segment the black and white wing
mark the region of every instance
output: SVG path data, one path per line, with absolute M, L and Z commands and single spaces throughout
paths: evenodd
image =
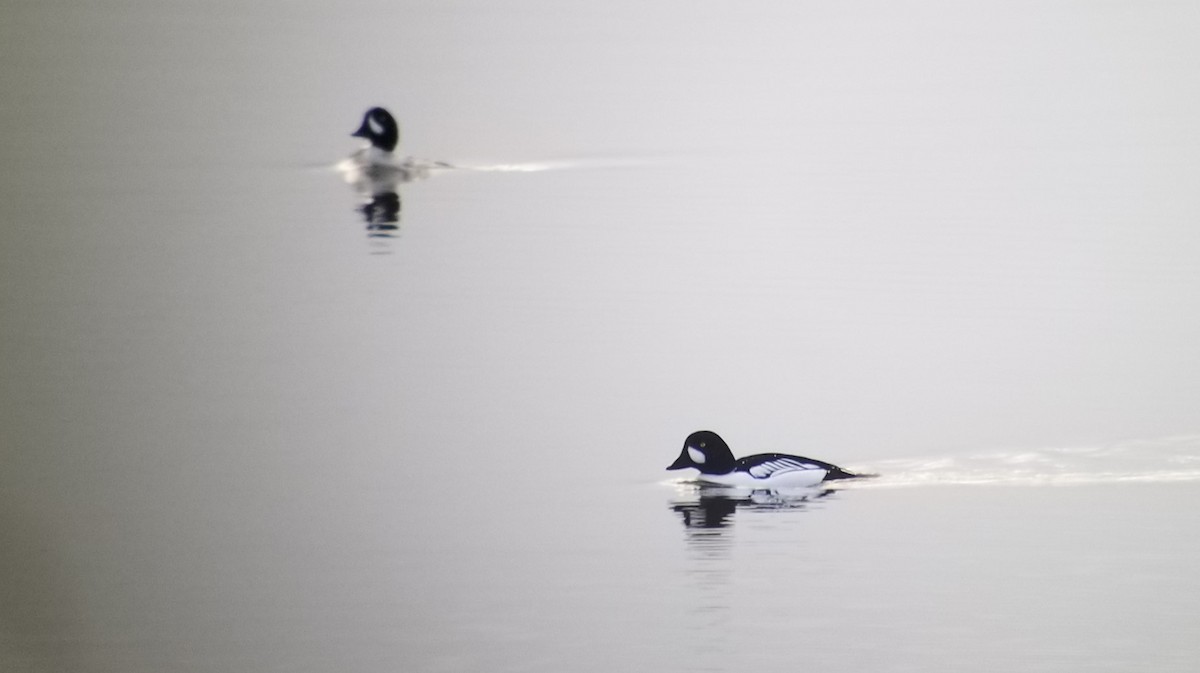
M 825 464 L 800 457 L 781 454 L 760 454 L 743 458 L 737 461 L 736 470 L 747 472 L 751 476 L 757 479 L 764 479 L 790 472 L 813 470 L 826 470 Z

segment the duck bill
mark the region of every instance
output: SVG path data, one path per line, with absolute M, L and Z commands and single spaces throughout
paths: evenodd
M 665 469 L 669 470 L 676 470 L 688 468 L 693 466 L 691 461 L 685 449 L 675 461 Z
M 365 122 L 360 128 L 351 134 L 352 137 L 356 137 L 369 138 L 369 131 Z

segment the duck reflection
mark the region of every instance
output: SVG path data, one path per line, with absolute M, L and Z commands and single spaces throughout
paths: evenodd
M 400 185 L 429 177 L 430 171 L 429 167 L 417 164 L 408 158 L 402 163 L 371 163 L 371 157 L 363 157 L 356 154 L 338 165 L 347 183 L 353 187 L 360 200 L 357 210 L 362 216 L 369 236 L 392 238 L 399 234 L 402 203 L 400 195 Z
M 673 511 L 679 514 L 686 529 L 692 530 L 719 529 L 732 526 L 735 512 L 740 509 L 755 511 L 796 511 L 806 509 L 815 501 L 829 496 L 835 490 L 813 488 L 784 491 L 763 489 L 749 490 L 695 483 L 680 484 L 677 497 L 673 499 L 670 506 Z
M 686 647 L 703 659 L 719 656 L 730 650 L 733 644 L 730 634 L 736 629 L 745 599 L 744 586 L 735 581 L 739 575 L 736 549 L 755 550 L 762 540 L 754 534 L 756 526 L 750 525 L 739 532 L 734 524 L 739 510 L 757 512 L 803 511 L 835 491 L 830 488 L 811 487 L 783 490 L 747 489 L 690 481 L 676 483 L 676 492 L 669 505 L 671 510 L 679 515 L 684 525 L 684 548 L 685 560 L 682 571 L 688 589 L 681 637 L 688 640 Z M 785 519 L 772 517 L 781 524 Z
M 398 192 L 394 191 L 386 191 L 382 193 L 373 194 L 359 208 L 367 225 L 368 235 L 389 237 L 399 230 L 399 217 L 401 204 Z

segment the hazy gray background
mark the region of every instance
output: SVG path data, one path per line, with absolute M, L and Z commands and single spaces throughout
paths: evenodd
M 1200 464 L 1200 190 L 1200 13 L 1187 3 L 482 3 L 8 3 L 0 6 L 0 666 L 15 671 L 598 671 L 620 666 L 688 671 L 807 665 L 869 671 L 1047 670 L 1193 670 L 1197 657 L 1195 505 Z M 687 432 L 717 429 L 739 453 L 790 451 L 886 474 L 881 483 L 784 510 L 741 504 L 721 529 L 680 527 L 697 494 L 660 482 Z M 348 153 L 363 109 L 387 105 L 402 123 L 403 152 L 464 165 L 554 165 L 544 172 L 456 172 L 404 187 L 401 237 L 368 240 L 351 192 L 328 167 Z

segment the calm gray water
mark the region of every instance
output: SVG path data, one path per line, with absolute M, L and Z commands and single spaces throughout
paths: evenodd
M 1196 518 L 1200 497 L 1200 191 L 1199 13 L 1185 3 L 481 3 L 6 3 L 0 6 L 0 602 L 0 669 L 6 672 L 816 670 L 874 671 L 1194 671 L 1200 658 Z M 719 430 L 738 454 L 786 450 L 881 474 L 880 479 L 797 498 L 702 493 L 663 471 L 691 430 Z M 393 237 L 372 236 L 333 165 L 358 146 L 349 136 L 369 105 L 387 105 L 401 121 L 404 153 L 467 167 L 401 186 L 401 222 Z

